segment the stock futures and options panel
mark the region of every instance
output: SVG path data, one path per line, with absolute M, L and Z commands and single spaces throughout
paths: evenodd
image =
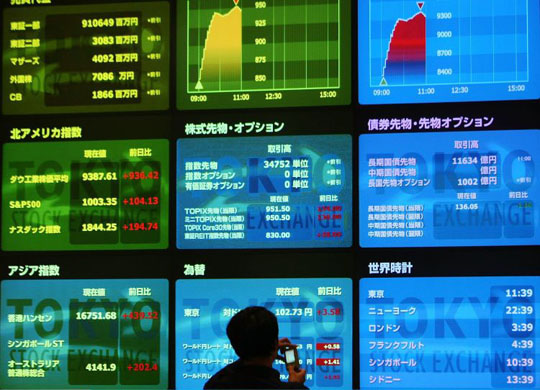
M 352 389 L 352 281 L 348 279 L 323 279 L 258 279 L 216 280 L 178 280 L 176 286 L 176 389 L 201 389 L 206 381 L 221 368 L 237 359 L 226 335 L 226 327 L 231 317 L 241 309 L 253 305 L 264 306 L 278 317 L 279 337 L 287 337 L 297 346 L 301 366 L 307 370 L 305 385 L 312 389 L 339 388 Z M 274 368 L 278 370 L 282 381 L 287 381 L 288 375 L 284 363 L 276 361 Z M 227 291 L 227 297 L 223 297 L 223 291 Z
M 169 144 L 167 140 L 123 140 L 113 141 L 58 142 L 24 144 L 4 143 L 3 153 L 2 210 L 2 249 L 6 251 L 52 250 L 131 249 L 155 249 L 168 247 L 168 228 Z
M 359 0 L 359 99 L 361 104 L 376 104 L 534 99 L 540 97 L 540 23 L 539 2 L 535 0 L 457 0 L 451 1 L 429 0 Z
M 367 389 L 423 389 L 444 388 L 453 389 L 538 388 L 538 366 L 536 352 L 539 339 L 535 328 L 539 319 L 538 293 L 540 286 L 540 277 L 455 277 L 449 278 L 361 279 L 360 287 L 360 387 Z
M 167 280 L 134 280 L 61 280 L 3 281 L 1 285 L 1 329 L 0 364 L 1 368 L 0 387 L 9 389 L 20 388 L 48 389 L 85 388 L 118 388 L 129 385 L 134 388 L 153 389 L 168 389 L 168 303 L 169 293 Z
M 170 14 L 168 2 L 133 2 L 129 3 L 82 5 L 77 1 L 72 1 L 73 5 L 6 8 L 3 17 L 3 85 L 2 102 L 4 114 L 36 114 L 116 111 L 164 110 L 169 108 L 169 45 Z
M 352 178 L 351 137 L 347 135 L 320 136 L 253 137 L 249 138 L 219 138 L 206 140 L 202 149 L 200 139 L 182 139 L 178 141 L 177 216 L 177 245 L 179 249 L 236 248 L 344 247 L 352 244 Z
M 535 203 L 540 197 L 539 172 L 535 165 L 540 159 L 540 130 L 510 130 L 428 134 L 385 134 L 360 136 L 359 170 L 360 174 L 360 246 L 365 247 L 475 246 L 510 245 L 540 245 L 540 211 Z
M 177 48 L 178 63 L 177 94 L 178 109 L 200 109 L 340 105 L 350 104 L 351 19 L 350 10 L 350 0 L 307 0 L 290 2 L 285 0 L 179 0 L 177 4 L 178 19 Z

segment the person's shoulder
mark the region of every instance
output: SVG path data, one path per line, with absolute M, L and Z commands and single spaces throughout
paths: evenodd
M 239 365 L 238 361 L 236 361 L 224 367 L 212 376 L 206 383 L 203 388 L 205 390 L 220 389 L 224 389 L 231 377 L 236 371 Z
M 215 390 L 232 389 L 236 390 L 243 389 L 279 389 L 304 390 L 309 389 L 300 383 L 288 382 L 282 382 L 279 377 L 279 373 L 276 369 L 265 367 L 244 365 L 239 359 L 223 368 L 211 377 L 204 386 L 204 390 Z

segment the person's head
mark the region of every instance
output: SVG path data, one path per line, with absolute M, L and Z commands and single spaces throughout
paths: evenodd
M 278 345 L 278 325 L 276 316 L 274 314 L 263 307 L 257 306 L 252 306 L 244 309 L 234 315 L 227 326 L 227 334 L 230 340 L 232 346 L 238 356 L 245 361 L 249 361 L 255 359 L 264 359 L 268 358 L 274 360 L 277 355 Z

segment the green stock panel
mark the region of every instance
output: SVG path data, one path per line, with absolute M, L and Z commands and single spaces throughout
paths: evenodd
M 167 140 L 125 140 L 119 141 L 58 142 L 23 144 L 5 143 L 3 157 L 2 225 L 2 249 L 8 251 L 52 250 L 131 249 L 162 249 L 168 247 L 169 153 Z
M 169 108 L 169 36 L 170 24 L 169 5 L 165 2 L 131 3 L 37 7 L 4 10 L 3 29 L 3 86 L 2 97 L 3 113 L 8 115 L 151 110 L 165 110 Z
M 350 103 L 351 87 L 350 71 L 351 49 L 350 0 L 182 0 L 177 2 L 178 21 L 177 38 L 178 73 L 177 78 L 177 105 L 180 110 L 192 109 L 249 108 L 299 106 L 345 105 Z
M 12 280 L 0 282 L 0 334 L 2 341 L 0 348 L 0 366 L 2 370 L 0 377 L 0 389 L 102 389 L 129 388 L 136 389 L 168 389 L 168 281 L 163 279 L 77 279 L 73 280 Z

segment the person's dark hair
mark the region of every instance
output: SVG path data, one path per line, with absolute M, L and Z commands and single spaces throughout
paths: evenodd
M 266 357 L 270 355 L 276 347 L 278 336 L 278 326 L 277 319 L 274 314 L 263 307 L 257 306 L 252 306 L 244 309 L 234 315 L 227 326 L 227 334 L 230 340 L 232 346 L 238 356 L 243 359 L 248 359 L 259 357 Z

